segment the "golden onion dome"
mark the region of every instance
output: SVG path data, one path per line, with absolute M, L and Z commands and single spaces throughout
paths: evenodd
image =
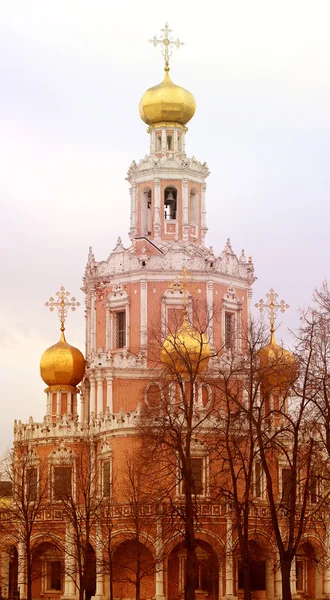
M 80 350 L 68 344 L 65 339 L 64 330 L 62 330 L 60 340 L 44 352 L 41 358 L 40 365 L 40 373 L 43 380 L 48 386 L 59 386 L 64 385 L 76 387 L 82 381 L 85 370 L 85 360 L 83 355 Z
M 292 353 L 277 344 L 274 336 L 274 332 L 271 333 L 270 343 L 259 350 L 258 354 L 260 362 L 260 374 L 261 382 L 266 390 L 269 391 L 276 388 L 287 388 L 292 385 L 297 376 L 297 367 L 295 359 Z
M 196 104 L 193 95 L 185 89 L 173 83 L 169 75 L 169 67 L 165 67 L 165 75 L 163 81 L 159 84 L 148 89 L 143 95 L 139 105 L 139 113 L 142 120 L 149 125 L 154 125 L 162 123 L 170 123 L 184 125 L 193 117 L 196 109 Z
M 210 355 L 210 345 L 205 335 L 199 332 L 189 324 L 189 322 L 185 314 L 182 326 L 173 334 L 168 335 L 163 344 L 161 352 L 161 358 L 162 362 L 172 369 L 177 374 L 202 372 L 207 368 Z

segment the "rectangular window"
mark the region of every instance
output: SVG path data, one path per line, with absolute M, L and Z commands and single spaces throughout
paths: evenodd
M 297 590 L 304 590 L 304 564 L 303 560 L 300 560 L 296 559 L 296 586 Z
M 191 460 L 192 476 L 194 484 L 194 490 L 195 494 L 202 494 L 203 492 L 203 458 L 192 458 Z
M 103 497 L 109 498 L 110 496 L 111 486 L 110 469 L 111 467 L 110 460 L 107 460 L 102 463 L 102 491 Z
M 291 493 L 292 485 L 292 480 L 291 475 L 292 477 L 291 469 L 289 468 L 283 468 L 282 471 L 282 502 L 286 504 L 289 502 Z
M 71 496 L 72 486 L 72 471 L 71 467 L 64 467 L 54 467 L 54 500 L 63 500 L 67 499 Z
M 162 139 L 161 135 L 157 135 L 156 151 L 161 151 L 162 147 Z
M 126 311 L 119 311 L 115 313 L 115 347 L 118 348 L 124 348 L 126 345 Z
M 262 467 L 260 462 L 256 462 L 255 465 L 255 495 L 258 499 L 262 496 Z
M 226 350 L 228 350 L 233 349 L 234 345 L 234 314 L 229 312 L 225 312 L 225 346 Z
M 169 135 L 167 137 L 167 150 L 170 151 L 172 150 L 172 137 L 173 136 Z
M 38 471 L 37 467 L 31 467 L 27 469 L 26 474 L 26 484 L 27 502 L 34 502 L 37 500 L 38 486 Z
M 62 573 L 62 567 L 60 561 L 52 561 L 47 563 L 47 589 L 52 590 L 61 591 L 62 587 L 62 581 L 61 583 Z
M 314 472 L 312 473 L 310 477 L 309 486 L 309 496 L 310 502 L 315 504 L 317 502 L 318 492 L 318 479 Z

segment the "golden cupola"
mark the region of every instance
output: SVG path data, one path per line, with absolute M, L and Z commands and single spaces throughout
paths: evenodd
M 165 75 L 163 81 L 157 85 L 148 89 L 143 95 L 139 105 L 139 113 L 142 120 L 147 124 L 151 126 L 164 123 L 169 124 L 178 124 L 184 126 L 188 123 L 195 113 L 196 107 L 194 96 L 187 90 L 173 83 L 169 75 L 169 67 L 165 66 Z
M 261 348 L 258 353 L 260 368 L 260 381 L 266 391 L 281 390 L 289 388 L 293 383 L 297 376 L 297 367 L 295 359 L 292 353 L 276 343 L 274 334 L 275 330 L 275 317 L 277 309 L 284 313 L 290 306 L 283 301 L 277 302 L 278 295 L 272 288 L 266 296 L 267 301 L 261 300 L 255 305 L 262 313 L 265 308 L 269 312 L 270 328 L 270 340 L 269 344 Z
M 50 388 L 68 386 L 74 388 L 82 381 L 85 371 L 85 360 L 83 354 L 76 348 L 67 343 L 64 332 L 65 329 L 64 324 L 68 308 L 74 311 L 79 304 L 74 297 L 69 299 L 69 292 L 66 292 L 64 287 L 61 287 L 60 291 L 56 293 L 57 299 L 51 298 L 46 304 L 52 312 L 57 307 L 61 323 L 61 333 L 60 340 L 45 351 L 41 357 L 40 366 L 40 373 L 43 380 Z
M 167 365 L 174 374 L 188 374 L 195 375 L 206 370 L 210 356 L 210 345 L 205 335 L 194 328 L 189 322 L 186 314 L 184 314 L 182 326 L 177 329 L 174 333 L 170 333 L 166 338 L 163 344 L 161 352 L 161 359 L 164 364 Z
M 43 380 L 49 387 L 58 386 L 67 386 L 76 387 L 82 381 L 85 370 L 85 360 L 83 355 L 79 349 L 68 344 L 65 338 L 63 329 L 59 341 L 44 352 L 41 358 L 40 365 L 40 373 Z
M 139 105 L 139 113 L 142 120 L 150 126 L 154 126 L 164 124 L 170 124 L 184 126 L 188 123 L 195 113 L 196 107 L 195 99 L 191 93 L 185 89 L 173 83 L 169 75 L 169 59 L 171 55 L 173 46 L 177 48 L 184 44 L 178 39 L 174 40 L 170 35 L 172 31 L 166 23 L 161 32 L 160 40 L 155 36 L 150 41 L 155 47 L 160 44 L 165 61 L 165 75 L 163 81 L 157 85 L 148 89 L 143 95 Z

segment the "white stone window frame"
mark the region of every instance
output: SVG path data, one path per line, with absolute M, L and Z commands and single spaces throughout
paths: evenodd
M 48 496 L 51 500 L 53 502 L 57 504 L 63 503 L 62 499 L 55 500 L 55 467 L 71 467 L 71 495 L 74 501 L 76 498 L 76 460 L 74 455 L 71 450 L 64 448 L 60 448 L 54 450 L 49 457 L 48 462 L 48 481 L 49 483 Z
M 130 316 L 130 300 L 126 290 L 118 288 L 118 290 L 111 293 L 108 298 L 106 305 L 106 351 L 117 352 L 129 349 Z M 120 312 L 125 312 L 125 346 L 121 348 L 116 347 L 116 343 L 115 339 L 116 335 L 116 313 Z
M 175 333 L 169 331 L 168 325 L 169 321 L 169 310 L 177 309 L 183 311 L 184 307 L 184 300 L 183 293 L 179 290 L 173 290 L 167 289 L 164 293 L 161 300 L 161 327 L 162 339 L 164 340 L 169 333 Z M 192 298 L 191 294 L 187 291 L 187 309 L 188 319 L 192 322 Z M 180 327 L 181 323 L 177 325 Z
M 210 493 L 210 463 L 209 454 L 204 451 L 206 450 L 195 447 L 191 449 L 191 459 L 202 459 L 202 489 L 203 489 L 202 493 L 196 495 L 197 498 L 201 499 L 209 497 Z M 176 495 L 182 498 L 184 497 L 183 486 L 183 480 L 179 480 L 180 476 L 180 469 L 179 460 L 178 458 L 177 471 L 177 478 Z
M 100 455 L 98 461 L 98 474 L 99 472 L 98 481 L 98 488 L 100 497 L 103 497 L 104 481 L 104 471 L 103 467 L 105 462 L 109 461 L 110 465 L 109 464 L 110 474 L 109 473 L 110 481 L 110 496 L 105 498 L 109 501 L 111 501 L 113 490 L 112 482 L 113 470 L 113 452 L 111 446 L 106 440 L 101 446 Z
M 35 500 L 29 501 L 36 503 L 39 501 L 40 493 L 40 458 L 34 450 L 30 450 L 26 456 L 22 460 L 18 459 L 17 463 L 15 466 L 15 471 L 18 465 L 17 479 L 22 477 L 21 482 L 23 484 L 26 500 L 27 498 L 27 492 L 28 484 L 27 473 L 29 469 L 33 468 L 37 468 L 37 495 Z M 19 480 L 18 482 L 14 481 L 14 485 L 20 485 Z M 23 467 L 25 471 L 24 476 L 22 471 Z
M 253 490 L 254 498 L 258 501 L 264 501 L 267 499 L 266 490 L 266 481 L 265 474 L 263 468 L 262 463 L 259 457 L 254 458 L 253 473 Z M 257 463 L 260 467 L 260 487 L 261 491 L 260 495 L 257 495 L 257 485 L 256 468 Z
M 232 314 L 234 319 L 234 341 L 232 351 L 240 352 L 242 349 L 241 330 L 242 324 L 241 325 L 242 319 L 241 315 L 242 313 L 242 302 L 239 301 L 236 291 L 233 287 L 229 287 L 226 293 L 222 299 L 221 312 L 221 322 L 222 340 L 222 344 L 224 351 L 229 351 L 225 347 L 225 317 L 226 313 Z
M 291 470 L 292 472 L 292 467 L 289 463 L 289 462 L 284 459 L 280 459 L 278 463 L 278 502 L 282 504 L 284 488 L 283 487 L 283 479 L 282 475 L 284 469 Z M 299 485 L 298 491 L 298 495 L 300 501 L 301 492 L 300 487 L 300 486 Z

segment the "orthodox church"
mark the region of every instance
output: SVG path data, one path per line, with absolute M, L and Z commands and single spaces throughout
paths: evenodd
M 41 359 L 41 376 L 45 384 L 45 416 L 42 423 L 14 421 L 14 456 L 21 457 L 24 448 L 31 456 L 29 487 L 35 500 L 32 483 L 41 480 L 41 463 L 46 464 L 46 500 L 38 505 L 32 537 L 35 566 L 32 579 L 32 598 L 79 599 L 79 591 L 74 573 L 73 525 L 65 518 L 60 499 L 63 485 L 76 493 L 80 485 L 75 456 L 86 441 L 92 449 L 92 460 L 97 479 L 94 492 L 107 499 L 124 463 L 126 450 L 132 446 L 140 408 L 154 386 L 152 344 L 158 338 L 164 340 L 185 310 L 191 323 L 196 320 L 194 298 L 207 314 L 216 314 L 217 318 L 209 319 L 205 331 L 207 354 L 213 347 L 241 351 L 241 330 L 247 327 L 251 311 L 252 287 L 255 278 L 252 260 L 234 251 L 228 238 L 221 253 L 206 245 L 207 221 L 206 181 L 210 173 L 206 162 L 189 156 L 189 138 L 187 125 L 194 116 L 196 106 L 193 94 L 171 81 L 168 58 L 173 43 L 166 25 L 161 40 L 152 40 L 155 45 L 161 42 L 165 57 L 165 74 L 162 82 L 147 90 L 140 101 L 139 113 L 147 128 L 149 153 L 143 158 L 130 164 L 127 176 L 130 200 L 129 247 L 125 247 L 119 236 L 114 248 L 104 260 L 96 260 L 90 247 L 82 287 L 86 301 L 86 332 L 85 355 L 67 343 L 64 331 L 66 313 L 79 305 L 63 287 L 48 303 L 50 310 L 58 310 L 61 323 L 60 340 L 45 351 Z M 201 521 L 197 537 L 200 568 L 197 596 L 204 600 L 233 599 L 242 595 L 231 517 L 222 503 L 210 501 L 207 456 L 196 453 L 194 468 Z M 130 506 L 122 498 L 112 506 L 111 538 L 116 542 L 110 571 L 102 568 L 104 550 L 95 531 L 99 525 L 91 525 L 89 568 L 85 586 L 87 598 L 133 598 L 136 590 L 129 577 L 114 577 L 110 591 L 110 574 L 135 545 L 129 532 Z M 184 551 L 180 537 L 161 530 L 161 524 L 157 522 L 151 527 L 143 549 L 146 561 L 159 557 L 158 564 L 141 579 L 141 599 L 182 599 L 184 591 Z M 27 567 L 24 551 L 25 540 L 8 531 L 1 535 L 1 581 L 3 597 L 27 598 Z M 259 532 L 256 542 L 256 554 L 259 568 L 255 596 L 264 600 L 281 597 L 281 580 L 271 536 Z M 293 593 L 300 590 L 302 597 L 321 597 L 329 583 L 322 576 L 308 575 L 303 562 L 292 579 Z M 209 390 L 202 385 L 198 388 L 197 401 L 201 407 L 207 402 Z M 261 511 L 264 499 L 260 497 Z

